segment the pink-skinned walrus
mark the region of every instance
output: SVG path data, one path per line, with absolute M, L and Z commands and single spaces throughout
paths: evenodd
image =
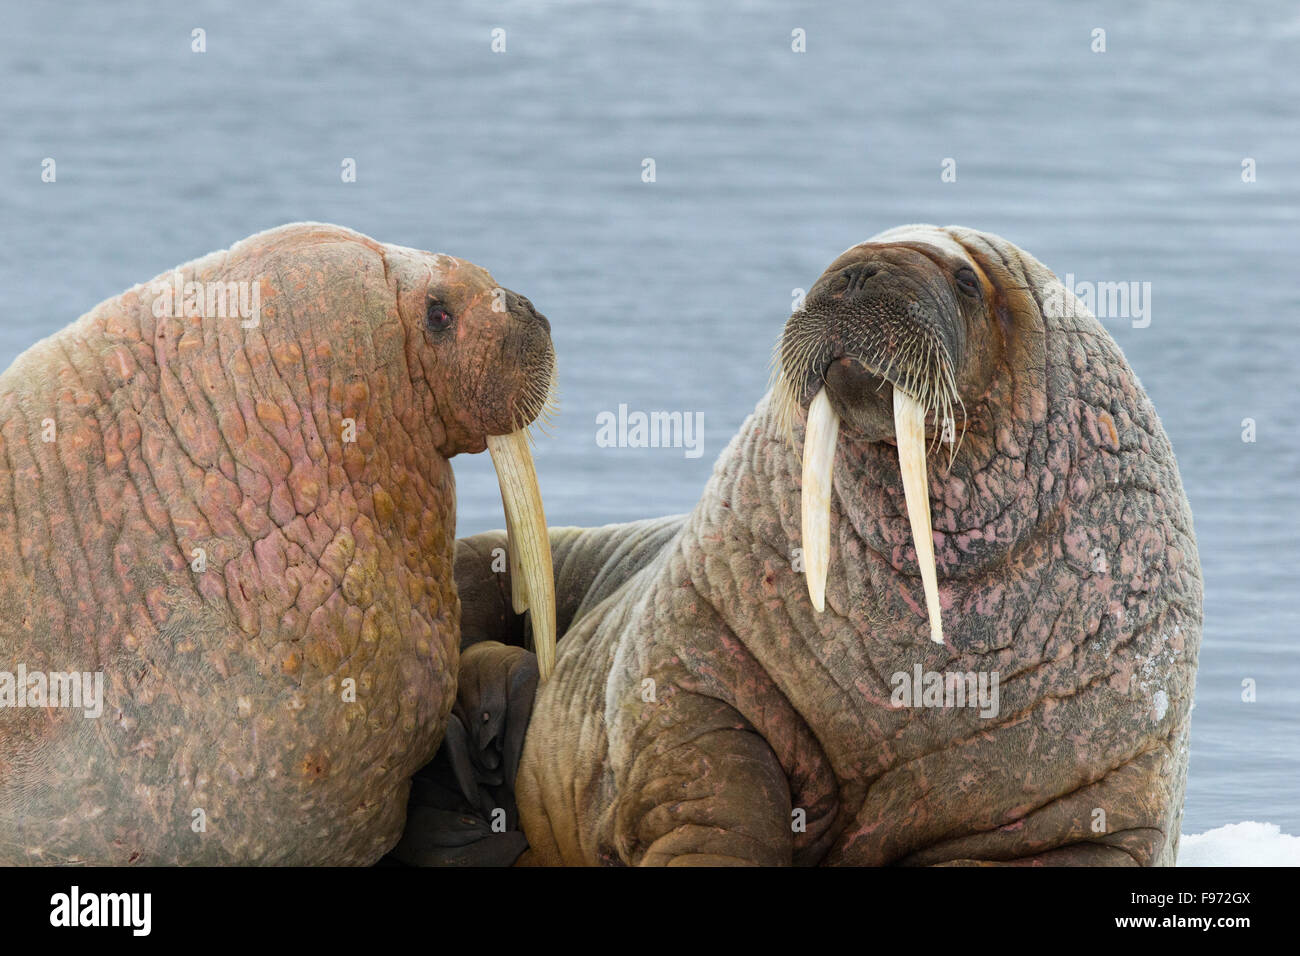
M 555 366 L 547 320 L 469 261 L 381 243 L 342 227 L 304 222 L 261 233 L 125 291 L 20 355 L 0 383 L 0 863 L 361 864 L 376 861 L 401 835 L 411 774 L 435 752 L 457 689 L 459 603 L 451 574 L 456 504 L 450 457 L 493 449 L 524 587 L 520 603 L 549 609 L 549 554 L 530 563 L 527 541 L 545 527 L 523 432 L 547 402 Z
M 1191 515 L 1171 447 L 1150 400 L 1107 331 L 1043 264 L 1001 237 L 957 227 L 909 226 L 885 232 L 840 254 L 818 279 L 780 337 L 775 384 L 719 458 L 698 506 L 687 516 L 587 529 L 551 529 L 562 639 L 554 677 L 539 690 L 531 716 L 515 713 L 504 742 L 516 741 L 514 794 L 531 864 L 1171 864 L 1176 858 L 1188 757 L 1188 732 L 1202 619 L 1202 584 Z M 485 646 L 461 684 L 460 711 L 492 713 L 503 676 L 522 656 L 505 585 L 486 570 L 499 533 L 460 541 L 457 560 L 467 638 Z

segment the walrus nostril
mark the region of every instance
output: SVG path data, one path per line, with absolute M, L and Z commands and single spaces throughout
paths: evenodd
M 841 274 L 846 281 L 844 295 L 850 295 L 863 291 L 867 280 L 874 276 L 880 271 L 879 265 L 863 263 L 851 266 L 845 269 Z
M 548 319 L 536 309 L 529 299 L 516 293 L 510 293 L 510 304 L 527 315 L 539 322 L 539 323 L 548 334 L 552 330 Z

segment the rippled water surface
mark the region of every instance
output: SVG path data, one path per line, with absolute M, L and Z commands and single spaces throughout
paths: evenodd
M 727 16 L 703 4 L 623 3 L 268 4 L 234 17 L 222 3 L 183 12 L 161 3 L 119 12 L 107 4 L 12 5 L 0 30 L 1 363 L 121 289 L 258 230 L 301 218 L 339 222 L 389 242 L 454 253 L 482 264 L 550 316 L 561 365 L 561 416 L 537 453 L 551 523 L 591 524 L 690 509 L 715 458 L 766 387 L 768 358 L 792 301 L 843 248 L 889 226 L 912 221 L 965 224 L 1004 234 L 1057 270 L 1084 279 L 1151 282 L 1151 323 L 1107 322 L 1159 409 L 1177 452 L 1195 516 L 1207 589 L 1185 831 L 1256 818 L 1300 833 L 1300 699 L 1296 419 L 1300 324 L 1296 233 L 1300 220 L 1300 8 L 1289 2 L 1225 4 L 1027 3 L 990 15 L 961 3 L 748 5 Z M 597 448 L 596 415 L 619 406 L 704 413 L 704 453 Z M 501 525 L 500 502 L 486 456 L 457 460 L 462 533 Z M 208 53 L 190 53 L 191 28 L 206 29 Z M 40 183 L 42 158 L 56 158 L 57 184 Z M 356 158 L 358 182 L 340 182 L 342 158 Z M 490 31 L 505 28 L 507 53 L 490 52 Z M 807 53 L 790 52 L 793 28 L 807 30 Z M 1106 29 L 1107 52 L 1089 50 L 1095 27 Z M 940 164 L 955 158 L 957 182 L 941 183 Z M 1242 160 L 1256 160 L 1258 182 L 1242 183 Z M 1257 702 L 1241 702 L 1242 680 L 1257 681 Z M 656 183 L 640 182 L 644 158 L 656 160 Z M 1242 419 L 1256 422 L 1257 442 L 1242 443 Z

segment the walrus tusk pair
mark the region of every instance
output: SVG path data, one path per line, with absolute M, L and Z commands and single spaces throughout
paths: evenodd
M 534 464 L 525 430 L 518 430 L 508 434 L 488 437 L 487 444 L 498 479 L 505 513 L 513 609 L 518 615 L 531 610 L 534 645 L 541 681 L 547 680 L 554 667 L 556 648 L 556 606 L 553 567 L 545 514 Z
M 519 430 L 505 435 L 488 437 L 487 444 L 498 476 L 506 519 L 513 610 L 519 614 L 531 610 L 535 649 L 541 681 L 547 679 L 554 668 L 556 637 L 554 577 L 546 520 L 534 465 L 525 431 Z M 840 422 L 823 388 L 816 394 L 809 411 L 804 444 L 801 508 L 803 549 L 809 594 L 816 611 L 823 611 L 830 552 L 829 525 L 834 458 Z M 943 644 L 942 624 L 938 594 L 925 461 L 924 408 L 914 398 L 894 388 L 894 424 L 906 507 L 922 578 L 931 629 L 931 641 Z
M 840 422 L 823 388 L 817 393 L 809 409 L 803 451 L 801 509 L 802 539 L 808 590 L 814 607 L 818 612 L 824 611 L 825 589 L 830 553 L 829 527 L 834 458 Z M 925 409 L 916 399 L 895 387 L 893 391 L 894 427 L 907 512 L 922 579 L 933 642 L 943 644 L 943 636 L 934 553 L 925 456 L 926 450 L 924 429 Z

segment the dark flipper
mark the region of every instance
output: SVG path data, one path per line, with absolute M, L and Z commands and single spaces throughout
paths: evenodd
M 528 846 L 519 826 L 513 788 L 538 680 L 536 656 L 522 648 L 485 640 L 464 650 L 461 656 L 458 694 L 443 743 L 435 758 L 414 776 L 408 805 L 407 822 L 401 841 L 384 861 L 411 865 L 446 866 L 509 866 Z

